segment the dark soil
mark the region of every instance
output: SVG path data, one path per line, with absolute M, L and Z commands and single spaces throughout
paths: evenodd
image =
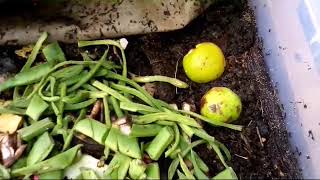
M 128 37 L 129 45 L 126 51 L 129 71 L 135 74 L 142 75 L 159 74 L 178 78 L 190 84 L 190 88 L 185 90 L 175 88 L 167 84 L 157 84 L 156 97 L 167 101 L 176 103 L 180 106 L 182 102 L 194 103 L 199 111 L 200 97 L 212 87 L 223 86 L 230 88 L 242 98 L 243 110 L 240 119 L 235 123 L 244 125 L 244 130 L 240 132 L 204 125 L 205 129 L 218 140 L 225 144 L 231 152 L 233 158 L 229 163 L 234 169 L 240 179 L 257 178 L 300 178 L 301 174 L 298 169 L 297 162 L 288 142 L 288 137 L 277 96 L 271 85 L 269 77 L 266 71 L 259 40 L 256 35 L 256 29 L 255 20 L 251 10 L 245 5 L 233 4 L 234 0 L 226 0 L 211 7 L 202 15 L 196 19 L 184 29 L 172 32 L 151 34 L 147 35 Z M 205 84 L 197 84 L 190 81 L 185 75 L 182 68 L 182 60 L 184 55 L 197 44 L 202 42 L 213 42 L 220 46 L 224 52 L 227 63 L 226 70 L 221 78 L 213 82 Z M 12 63 L 14 52 L 1 46 L 0 53 L 0 74 L 13 73 L 21 66 L 21 61 Z M 204 146 L 200 146 L 197 151 L 210 167 L 210 175 L 214 175 L 223 170 L 223 166 L 211 151 Z M 72 59 L 80 58 L 76 45 L 63 45 L 66 55 Z
M 176 77 L 189 83 L 191 88 L 185 90 L 177 89 L 167 84 L 158 84 L 156 96 L 164 100 L 177 103 L 179 105 L 183 102 L 194 103 L 199 111 L 199 105 L 202 95 L 212 87 L 221 86 L 229 87 L 241 97 L 243 105 L 243 111 L 241 117 L 236 123 L 246 126 L 242 132 L 240 132 L 205 125 L 205 129 L 223 143 L 230 149 L 232 156 L 230 163 L 240 179 L 254 178 L 300 178 L 297 162 L 288 143 L 287 133 L 276 93 L 272 87 L 264 63 L 259 40 L 256 35 L 256 28 L 255 19 L 251 11 L 246 5 L 242 6 L 217 4 L 208 9 L 203 15 L 195 20 L 183 30 L 165 33 L 158 33 L 129 38 L 129 46 L 127 50 L 129 71 L 139 75 L 158 74 L 174 77 L 176 73 Z M 197 84 L 190 81 L 183 72 L 182 65 L 183 56 L 199 42 L 212 42 L 218 44 L 222 49 L 225 55 L 227 63 L 226 70 L 221 78 L 208 84 Z M 221 171 L 223 167 L 212 152 L 204 146 L 197 149 L 202 158 L 209 164 L 211 176 Z M 176 72 L 176 63 L 179 67 Z

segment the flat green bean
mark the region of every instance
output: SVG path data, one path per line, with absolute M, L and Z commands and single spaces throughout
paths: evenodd
M 107 52 L 106 50 L 105 52 L 101 58 L 98 62 L 89 72 L 89 73 L 74 85 L 68 89 L 68 92 L 71 92 L 79 88 L 80 87 L 92 78 L 100 67 L 101 67 L 102 63 L 106 60 Z
M 26 115 L 27 115 L 33 119 L 34 120 L 38 120 L 41 115 L 49 106 L 46 102 L 41 99 L 36 93 L 31 100 L 26 111 Z
M 145 95 L 153 104 L 153 106 L 159 108 L 157 109 L 162 109 L 161 103 L 160 105 L 159 102 L 155 99 L 144 89 L 138 84 L 135 82 L 129 79 L 115 73 L 111 72 L 109 72 L 105 77 L 105 78 L 109 78 L 119 80 L 125 82 L 130 85 L 132 86 Z
M 228 128 L 235 130 L 240 131 L 242 130 L 243 126 L 239 125 L 229 124 L 221 122 L 215 121 L 213 120 L 198 114 L 190 111 L 179 110 L 179 112 L 185 114 L 190 115 L 198 119 L 200 119 L 206 122 L 215 126 L 220 126 Z
M 116 91 L 112 89 L 104 84 L 98 81 L 95 81 L 91 84 L 95 87 L 107 93 L 108 94 L 109 94 L 115 98 L 121 101 L 127 102 L 131 102 L 130 100 Z
M 191 149 L 190 155 L 191 153 L 191 163 L 192 161 L 195 176 L 199 179 L 208 179 L 208 178 L 202 171 L 198 165 L 197 161 L 196 160 L 195 154 Z
M 68 78 L 73 78 L 80 74 L 83 71 L 84 67 L 84 66 L 80 64 L 81 65 L 72 65 L 56 71 L 51 74 L 51 76 L 55 77 L 56 79 L 60 79 L 60 78 L 64 80 Z
M 121 109 L 133 112 L 139 112 L 141 111 L 151 113 L 161 112 L 158 109 L 145 105 L 137 103 L 131 102 L 120 102 L 120 107 Z
M 0 84 L 0 92 L 1 92 L 7 89 L 17 86 L 28 85 L 33 83 L 37 81 L 42 78 L 49 72 L 53 65 L 52 63 L 45 63 L 38 65 L 17 74 L 13 77 Z
M 165 157 L 166 157 L 170 156 L 172 152 L 174 152 L 177 148 L 179 144 L 180 138 L 180 134 L 178 126 L 176 124 L 173 126 L 175 135 L 175 140 L 171 147 L 165 152 Z
M 133 77 L 132 80 L 136 82 L 144 83 L 155 82 L 164 82 L 169 83 L 179 88 L 188 88 L 189 86 L 188 84 L 182 81 L 175 78 L 168 77 L 164 76 L 156 75 L 154 76 L 145 76 Z
M 173 177 L 176 172 L 177 168 L 179 164 L 179 158 L 175 158 L 171 163 L 168 170 L 168 179 L 171 180 L 172 180 Z M 199 140 L 192 142 L 189 146 L 180 153 L 180 156 L 183 158 L 195 147 L 206 142 L 207 141 L 202 140 Z
M 29 56 L 26 63 L 25 64 L 21 70 L 21 72 L 25 71 L 29 69 L 36 58 L 36 56 L 37 56 L 40 49 L 43 43 L 46 39 L 48 37 L 48 33 L 47 32 L 43 32 L 33 48 L 30 55 Z
M 63 51 L 62 50 L 59 45 L 58 42 L 54 42 L 50 44 L 43 48 L 42 52 L 48 62 L 56 62 L 54 61 L 62 62 L 66 61 L 66 58 Z
M 76 145 L 76 146 L 47 160 L 25 167 L 11 171 L 11 175 L 14 177 L 20 176 L 37 173 L 41 174 L 47 172 L 59 170 L 63 170 L 72 164 L 79 150 L 82 145 Z
M 124 51 L 125 50 L 121 47 L 120 43 L 117 42 L 113 40 L 96 40 L 94 41 L 79 41 L 78 44 L 79 47 L 82 47 L 96 45 L 110 45 L 115 46 L 119 48 L 121 52 L 123 64 L 122 71 L 122 75 L 123 77 L 127 77 L 127 66 L 126 57 Z
M 96 99 L 89 99 L 89 100 L 81 102 L 82 103 L 70 104 L 66 104 L 64 108 L 64 110 L 69 111 L 81 109 L 89 106 L 96 102 Z
M 65 141 L 64 142 L 63 148 L 62 151 L 64 151 L 70 146 L 73 136 L 75 128 L 75 126 L 73 126 L 71 130 L 70 130 L 68 135 L 67 136 Z M 81 120 L 85 118 L 86 114 L 86 109 L 84 108 L 85 109 L 81 109 L 81 110 L 78 117 L 74 123 L 75 124 L 76 124 Z
M 78 91 L 77 94 L 69 96 L 64 97 L 62 100 L 64 103 L 70 104 L 73 104 L 81 102 L 89 97 L 89 93 L 87 92 L 82 91 Z
M 146 103 L 151 106 L 153 106 L 153 104 L 144 94 L 137 90 L 133 88 L 125 86 L 118 84 L 113 83 L 112 82 L 111 87 L 115 89 L 126 93 L 131 94 L 137 97 Z
M 107 95 L 103 97 L 103 103 L 104 113 L 104 117 L 105 123 L 107 128 L 111 128 L 112 124 L 111 123 L 110 113 L 108 101 L 108 97 Z
M 18 134 L 19 134 L 22 140 L 28 141 L 40 135 L 49 129 L 54 127 L 54 125 L 49 118 L 45 118 L 45 119 L 38 121 L 34 123 L 29 126 L 23 128 L 19 130 L 18 129 Z
M 32 147 L 32 148 L 27 158 L 27 166 L 35 164 L 45 159 L 49 154 L 53 148 L 54 146 L 54 142 L 48 132 L 45 132 L 38 138 Z
M 178 154 L 179 162 L 180 162 L 180 166 L 182 170 L 185 174 L 188 180 L 189 179 L 195 179 L 195 178 L 191 172 L 188 168 L 180 154 Z
M 120 118 L 124 116 L 124 115 L 121 109 L 120 108 L 119 102 L 118 101 L 115 97 L 111 96 L 109 98 L 112 105 L 114 111 L 117 117 Z
M 158 113 L 154 113 L 141 116 L 138 117 L 133 119 L 134 122 L 140 124 L 148 124 L 157 121 L 161 120 L 172 121 L 181 123 L 194 127 L 201 128 L 201 126 L 192 118 L 188 117 L 178 114 L 170 112 L 160 112 Z

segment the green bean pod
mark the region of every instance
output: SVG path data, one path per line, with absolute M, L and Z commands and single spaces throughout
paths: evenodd
M 49 154 L 53 148 L 54 146 L 54 142 L 48 132 L 45 132 L 38 138 L 32 147 L 27 159 L 27 166 L 35 164 L 45 159 Z
M 57 61 L 58 62 L 62 62 L 66 61 L 66 58 L 64 53 L 60 47 L 58 43 L 59 42 L 53 42 L 42 49 L 42 52 L 45 57 L 45 59 L 49 62 L 53 62 Z
M 18 169 L 13 170 L 11 173 L 12 176 L 15 177 L 32 174 L 37 173 L 41 174 L 44 173 L 59 170 L 63 170 L 72 164 L 79 150 L 82 145 L 76 145 L 76 146 L 47 160 L 25 167 Z
M 45 118 L 45 119 L 38 121 L 34 123 L 29 126 L 23 128 L 19 130 L 18 129 L 18 133 L 23 141 L 28 141 L 37 136 L 40 135 L 49 129 L 54 127 L 54 125 L 52 121 L 48 118 Z
M 155 82 L 164 82 L 169 83 L 179 88 L 188 88 L 189 86 L 188 84 L 182 81 L 175 78 L 168 77 L 164 76 L 156 75 L 154 76 L 147 76 L 133 77 L 132 80 L 136 82 L 144 83 Z

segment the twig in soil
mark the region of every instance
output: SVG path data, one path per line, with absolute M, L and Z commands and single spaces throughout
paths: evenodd
M 263 104 L 261 100 L 259 100 L 260 102 L 260 107 L 261 115 L 264 116 Z
M 251 125 L 252 121 L 252 120 L 248 123 L 247 127 L 249 127 Z
M 174 77 L 177 78 L 178 66 L 180 59 L 178 59 L 176 63 L 175 70 Z M 175 90 L 175 94 L 179 93 L 178 92 L 177 93 L 178 89 L 176 86 Z
M 236 154 L 234 155 L 236 156 L 243 159 L 248 160 L 250 158 Z
M 246 137 L 241 133 L 240 136 L 243 141 L 244 141 L 247 148 L 245 148 L 250 155 L 252 151 L 249 143 Z
M 262 139 L 262 138 L 258 127 L 256 127 L 257 134 L 259 138 L 261 146 L 264 147 L 264 146 L 263 142 L 266 141 Z

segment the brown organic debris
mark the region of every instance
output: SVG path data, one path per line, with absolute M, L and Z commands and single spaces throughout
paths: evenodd
M 18 133 L 11 134 L 3 133 L 1 134 L 0 135 L 0 146 L 1 164 L 4 166 L 8 168 L 9 167 L 17 160 L 20 158 L 27 146 L 22 144 L 20 139 L 17 134 Z

